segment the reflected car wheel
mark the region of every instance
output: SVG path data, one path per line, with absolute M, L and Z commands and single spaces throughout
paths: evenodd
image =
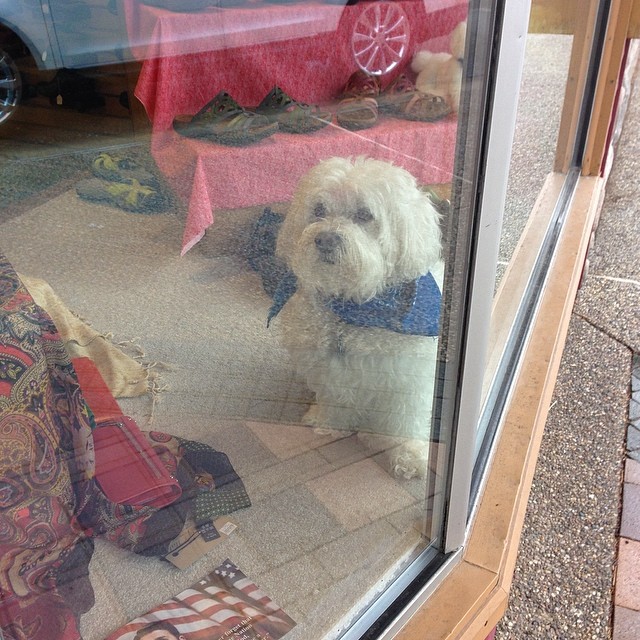
M 0 49 L 0 124 L 8 119 L 16 109 L 20 100 L 22 88 L 22 84 L 20 74 L 12 58 L 4 51 Z
M 377 2 L 368 5 L 359 16 L 354 27 L 351 39 L 352 52 L 356 62 L 361 69 L 370 75 L 383 75 L 391 71 L 401 63 L 406 56 L 409 48 L 410 32 L 409 20 L 403 9 L 397 4 L 382 2 Z

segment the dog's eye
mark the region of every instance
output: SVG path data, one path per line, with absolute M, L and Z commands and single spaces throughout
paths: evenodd
M 324 204 L 322 203 L 317 203 L 314 208 L 313 212 L 314 216 L 318 218 L 322 218 L 326 217 L 326 208 Z
M 370 222 L 373 218 L 373 216 L 369 209 L 365 207 L 361 207 L 356 211 L 355 218 L 356 222 L 361 223 L 365 223 Z

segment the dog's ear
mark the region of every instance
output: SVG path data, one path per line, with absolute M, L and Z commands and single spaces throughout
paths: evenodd
M 430 271 L 441 258 L 442 246 L 441 248 L 442 236 L 440 224 L 440 214 L 427 194 L 416 187 L 407 191 L 407 199 L 402 203 L 396 223 L 397 246 L 396 268 L 407 277 L 418 277 Z
M 306 200 L 303 195 L 303 190 L 299 186 L 295 193 L 290 206 L 279 229 L 276 245 L 276 256 L 284 262 L 290 267 L 290 259 L 294 252 L 297 241 L 304 228 L 304 222 L 307 216 L 306 209 Z

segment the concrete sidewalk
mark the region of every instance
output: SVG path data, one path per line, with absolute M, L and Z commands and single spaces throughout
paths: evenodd
M 529 501 L 508 611 L 497 629 L 497 640 L 605 640 L 638 640 L 640 634 L 640 362 L 636 354 L 640 353 L 640 166 L 640 67 L 636 67 L 621 131 L 611 169 L 603 209 L 589 256 L 589 269 L 574 308 L 570 328 Z M 635 366 L 634 395 L 630 400 L 632 370 Z

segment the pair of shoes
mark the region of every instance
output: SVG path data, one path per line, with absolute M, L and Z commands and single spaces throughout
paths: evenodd
M 76 192 L 80 198 L 91 202 L 112 205 L 129 212 L 148 214 L 159 213 L 166 210 L 168 202 L 164 195 L 159 191 L 147 185 L 142 185 L 137 179 L 131 179 L 121 182 L 111 182 L 93 178 L 79 182 L 76 186 Z
M 278 123 L 270 121 L 266 116 L 257 114 L 249 111 L 240 106 L 227 92 L 223 91 L 218 94 L 197 113 L 191 118 L 179 115 L 174 121 L 173 126 L 177 133 L 186 137 L 206 140 L 229 146 L 244 146 L 255 143 L 275 133 L 278 129 Z
M 170 200 L 163 191 L 157 177 L 138 164 L 135 160 L 105 153 L 101 153 L 94 160 L 91 167 L 94 178 L 82 181 L 76 186 L 76 193 L 84 200 L 112 205 L 129 212 L 142 213 L 159 213 L 166 210 Z
M 192 118 L 188 120 L 180 116 L 174 122 L 174 130 L 187 137 L 206 139 L 220 144 L 234 146 L 243 146 L 257 142 L 279 131 L 290 133 L 311 133 L 328 125 L 331 119 L 331 114 L 322 112 L 316 107 L 295 101 L 276 86 L 267 95 L 258 106 L 250 110 L 243 108 L 226 92 L 221 92 Z
M 156 189 L 160 186 L 158 178 L 131 158 L 114 155 L 103 152 L 98 155 L 93 161 L 92 166 L 92 172 L 95 177 L 112 182 L 127 182 L 131 180 L 136 180 L 142 185 L 152 187 Z
M 445 100 L 439 96 L 418 91 L 406 75 L 400 75 L 383 90 L 378 78 L 358 69 L 349 79 L 337 110 L 337 121 L 343 127 L 351 130 L 366 129 L 376 124 L 379 113 L 403 119 L 425 122 L 434 122 L 447 116 L 452 111 Z
M 295 101 L 276 85 L 265 97 L 260 104 L 253 111 L 258 114 L 266 116 L 270 122 L 277 122 L 280 130 L 287 133 L 306 134 L 314 132 L 325 127 L 331 122 L 332 116 L 330 112 L 322 112 L 318 107 Z

